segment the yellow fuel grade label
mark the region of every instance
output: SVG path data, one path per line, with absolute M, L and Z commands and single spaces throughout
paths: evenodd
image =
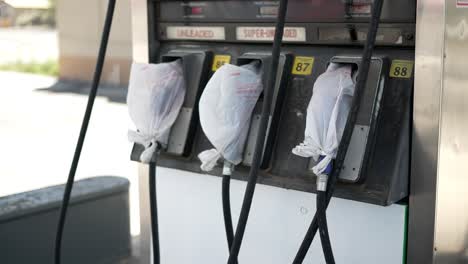
M 225 64 L 226 64 L 230 63 L 231 59 L 231 56 L 229 55 L 215 55 L 214 58 L 212 66 L 212 71 L 216 71 L 222 66 Z
M 393 60 L 391 65 L 390 70 L 389 76 L 393 78 L 403 78 L 408 79 L 412 77 L 412 74 L 414 66 L 414 61 L 404 60 Z
M 294 62 L 292 70 L 292 74 L 299 75 L 310 75 L 312 72 L 314 61 L 314 57 L 295 56 Z

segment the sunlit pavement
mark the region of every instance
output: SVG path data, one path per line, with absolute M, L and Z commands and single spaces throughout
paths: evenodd
M 41 89 L 54 86 L 54 90 L 62 90 L 55 78 L 36 75 L 7 72 L 0 72 L 0 197 L 7 195 L 62 183 L 66 181 L 67 176 L 87 100 L 85 93 L 82 88 L 81 94 L 73 93 L 73 83 L 64 84 L 69 93 L 56 92 Z M 129 179 L 131 183 L 131 210 L 132 236 L 139 233 L 138 207 L 136 163 L 129 161 L 131 146 L 127 140 L 127 132 L 129 120 L 125 104 L 114 102 L 105 97 L 99 96 L 96 101 L 95 106 L 77 173 L 77 179 L 101 175 L 110 175 L 121 176 Z M 120 94 L 120 98 L 124 98 L 124 87 L 115 87 L 111 89 L 115 95 Z
M 0 28 L 0 64 L 10 63 L 18 61 L 25 62 L 44 62 L 50 60 L 55 60 L 58 58 L 58 54 L 57 31 L 52 29 L 32 28 L 23 28 L 19 29 L 13 28 Z

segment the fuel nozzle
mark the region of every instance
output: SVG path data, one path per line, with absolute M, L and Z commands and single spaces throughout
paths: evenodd
M 224 161 L 223 170 L 223 175 L 231 176 L 234 170 L 234 164 L 233 164 L 230 162 L 226 160 Z
M 244 148 L 253 111 L 259 97 L 263 89 L 260 67 L 261 64 L 257 59 L 247 64 L 240 66 L 226 64 L 219 68 L 211 78 L 205 88 L 199 102 L 199 109 L 200 123 L 204 133 L 214 147 L 213 149 L 204 151 L 198 156 L 202 163 L 200 168 L 205 171 L 211 171 L 216 165 L 218 161 L 222 158 L 230 164 L 237 165 L 242 161 Z
M 327 189 L 329 176 L 330 176 L 333 170 L 333 160 L 331 160 L 326 167 L 325 170 L 317 175 L 316 185 L 317 191 L 320 191 L 325 192 Z M 320 156 L 319 160 L 322 161 L 325 157 L 326 156 Z
M 165 147 L 170 129 L 176 120 L 184 101 L 186 91 L 185 82 L 182 65 L 180 59 L 172 62 L 155 64 L 141 63 L 134 63 L 132 64 L 127 101 L 130 116 L 136 128 L 136 131 L 129 131 L 128 136 L 129 141 L 142 145 L 144 149 L 140 156 L 140 161 L 144 163 L 149 163 L 156 152 L 161 147 Z
M 333 168 L 333 160 L 336 156 L 351 105 L 352 97 L 354 93 L 355 83 L 353 76 L 352 65 L 346 64 L 331 63 L 325 72 L 319 76 L 313 87 L 313 95 L 307 109 L 307 116 L 304 142 L 298 145 L 292 150 L 293 154 L 303 157 L 308 158 L 312 157 L 317 163 L 312 169 L 314 174 L 317 175 L 317 190 L 321 190 L 325 191 L 327 187 L 328 177 L 331 173 Z

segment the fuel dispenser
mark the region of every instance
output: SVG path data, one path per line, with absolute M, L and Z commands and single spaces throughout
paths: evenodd
M 167 143 L 164 149 L 151 157 L 149 169 L 153 239 L 158 237 L 155 197 L 155 168 L 156 157 L 159 166 L 200 173 L 198 153 L 214 147 L 199 125 L 198 103 L 203 90 L 211 76 L 228 62 L 239 65 L 260 64 L 264 95 L 260 95 L 252 111 L 241 162 L 230 177 L 240 180 L 249 180 L 244 201 L 230 249 L 229 263 L 236 263 L 246 227 L 256 183 L 299 191 L 316 193 L 319 189 L 311 170 L 319 162 L 294 155 L 291 151 L 304 140 L 307 107 L 312 96 L 314 84 L 330 65 L 346 65 L 357 79 L 359 95 L 354 99 L 344 133 L 347 148 L 337 155 L 337 170 L 333 170 L 339 180 L 327 194 L 327 198 L 335 197 L 383 206 L 405 201 L 408 195 L 410 130 L 416 6 L 414 1 L 400 0 L 385 1 L 381 0 L 346 1 L 338 0 L 320 1 L 283 0 L 279 1 L 186 1 L 148 0 L 146 12 L 133 15 L 147 17 L 147 32 L 148 62 L 152 64 L 177 63 L 182 68 L 185 82 L 185 96 L 179 112 L 166 136 Z M 140 162 L 147 146 L 136 141 L 131 154 L 131 160 Z M 308 231 L 298 254 L 303 254 L 293 262 L 301 264 L 312 240 Z M 159 245 L 153 240 L 154 260 L 159 263 Z M 322 244 L 330 236 L 320 224 Z M 327 254 L 327 245 L 323 245 L 327 263 L 335 263 Z M 220 166 L 208 173 L 214 175 L 222 175 Z M 324 214 L 325 206 L 318 209 L 318 215 Z M 90 110 L 84 118 L 89 120 Z M 111 17 L 106 26 L 110 29 Z M 80 135 L 81 145 L 84 137 Z
M 273 107 L 262 165 L 262 170 L 259 175 L 259 183 L 310 192 L 315 190 L 315 184 L 307 171 L 316 164 L 312 161 L 294 156 L 290 151 L 304 139 L 305 118 L 307 106 L 312 95 L 312 88 L 318 76 L 325 71 L 330 63 L 350 64 L 356 70 L 360 68 L 362 49 L 371 13 L 371 1 L 299 1 L 289 0 L 284 36 L 274 93 Z M 356 123 L 351 138 L 349 152 L 346 156 L 336 193 L 338 197 L 381 205 L 389 205 L 406 197 L 408 180 L 410 123 L 415 27 L 415 2 L 397 0 L 384 3 L 369 72 Z M 233 1 L 184 2 L 180 1 L 148 1 L 148 8 L 152 23 L 148 24 L 150 35 L 150 61 L 157 62 L 167 54 L 180 50 L 195 52 L 210 52 L 214 57 L 206 57 L 204 63 L 189 65 L 188 73 L 204 67 L 212 72 L 225 63 L 244 64 L 257 60 L 268 69 L 271 58 L 270 52 L 274 29 L 273 22 L 279 7 L 277 2 Z M 159 165 L 201 173 L 197 154 L 212 147 L 199 129 L 194 135 L 189 154 L 181 158 L 169 154 L 163 154 Z M 261 96 L 254 110 L 244 154 L 243 166 L 238 166 L 235 178 L 242 179 L 249 170 L 258 122 L 258 115 L 262 102 Z M 137 147 L 133 152 L 132 159 L 136 160 Z M 213 171 L 213 175 L 219 175 L 220 168 Z M 211 74 L 200 77 L 206 81 Z M 264 73 L 263 82 L 270 78 Z
M 308 102 L 312 96 L 312 87 L 317 79 L 331 63 L 349 65 L 355 74 L 361 69 L 363 48 L 369 29 L 373 1 L 299 1 L 289 0 L 283 39 L 273 93 L 272 105 L 258 177 L 258 183 L 308 192 L 316 192 L 315 175 L 310 171 L 318 162 L 293 155 L 290 150 L 303 141 Z M 368 67 L 368 74 L 363 89 L 347 149 L 334 193 L 336 197 L 387 206 L 404 199 L 408 194 L 410 127 L 416 3 L 412 1 L 384 1 L 380 21 Z M 175 51 L 207 52 L 214 55 L 205 62 L 213 73 L 225 63 L 242 65 L 257 61 L 261 64 L 263 69 L 269 69 L 272 60 L 271 47 L 275 31 L 275 20 L 280 10 L 279 1 L 148 1 L 149 19 L 149 60 L 156 62 Z M 200 173 L 197 154 L 212 147 L 202 131 L 197 130 L 185 157 L 177 157 L 169 153 L 161 155 L 160 165 Z M 235 179 L 245 179 L 252 165 L 259 128 L 263 98 L 261 95 L 252 115 L 251 122 L 243 154 L 243 160 L 231 177 Z M 221 175 L 222 165 L 209 172 L 214 175 Z M 263 81 L 265 86 L 271 76 L 264 70 Z M 136 147 L 132 153 L 133 160 L 138 152 Z M 210 74 L 206 73 L 205 78 L 209 78 Z
M 287 6 L 282 44 L 274 85 L 270 114 L 257 183 L 306 192 L 316 192 L 315 176 L 311 172 L 317 161 L 296 156 L 290 151 L 303 141 L 307 109 L 315 82 L 331 63 L 349 65 L 355 73 L 359 72 L 363 64 L 363 47 L 367 39 L 374 0 L 356 1 L 308 1 L 290 0 Z M 387 206 L 403 200 L 408 196 L 410 130 L 416 6 L 414 1 L 396 0 L 384 1 L 366 78 L 355 119 L 351 129 L 349 143 L 333 196 L 383 206 Z M 213 55 L 207 63 L 211 73 L 207 73 L 207 78 L 225 63 L 242 65 L 257 61 L 263 66 L 264 87 L 271 77 L 267 71 L 272 60 L 271 44 L 275 35 L 275 21 L 280 12 L 280 1 L 161 1 L 147 1 L 149 61 L 159 62 L 164 55 L 175 50 L 208 51 Z M 201 173 L 197 154 L 213 147 L 202 131 L 198 129 L 194 135 L 189 154 L 183 157 L 162 153 L 160 161 L 161 166 Z M 232 175 L 232 179 L 245 180 L 251 168 L 256 145 L 263 97 L 261 95 L 253 112 L 241 163 Z M 222 176 L 222 166 L 217 166 L 209 174 Z M 131 157 L 135 159 L 138 152 L 135 148 Z

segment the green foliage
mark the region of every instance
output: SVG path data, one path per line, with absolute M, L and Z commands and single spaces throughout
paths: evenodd
M 58 65 L 57 61 L 53 60 L 50 60 L 50 61 L 38 63 L 39 62 L 28 62 L 26 63 L 19 61 L 12 63 L 11 63 L 0 65 L 0 71 L 13 71 L 30 73 L 37 74 L 56 76 L 58 76 Z

